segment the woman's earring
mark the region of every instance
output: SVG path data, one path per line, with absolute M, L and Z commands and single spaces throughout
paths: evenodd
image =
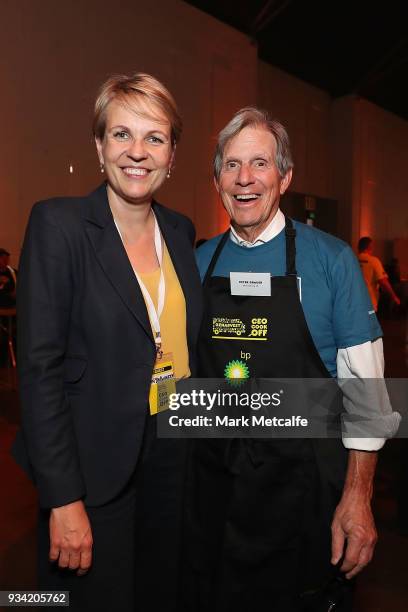
M 171 174 L 171 167 L 169 167 L 168 170 L 166 177 L 168 179 L 170 178 Z
M 104 163 L 102 162 L 100 162 L 100 172 L 103 173 L 104 173 Z

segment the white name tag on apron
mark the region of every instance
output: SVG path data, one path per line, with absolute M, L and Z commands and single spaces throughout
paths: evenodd
M 234 272 L 230 272 L 230 283 L 231 295 L 252 296 L 271 296 L 271 288 L 270 273 Z

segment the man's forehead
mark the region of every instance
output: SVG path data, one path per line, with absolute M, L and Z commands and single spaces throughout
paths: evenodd
M 224 158 L 231 157 L 251 157 L 254 155 L 265 156 L 269 157 L 274 156 L 276 148 L 276 142 L 274 136 L 266 129 L 262 127 L 252 127 L 248 126 L 242 130 L 227 143 L 224 150 Z

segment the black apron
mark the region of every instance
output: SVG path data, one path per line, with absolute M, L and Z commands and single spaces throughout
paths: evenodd
M 340 439 L 278 439 L 202 439 L 193 441 L 188 505 L 187 535 L 189 543 L 190 582 L 187 591 L 188 609 L 195 612 L 251 612 L 265 609 L 277 612 L 289 612 L 306 609 L 301 602 L 301 593 L 318 588 L 331 578 L 331 521 L 342 490 L 346 466 L 347 455 Z M 201 377 L 224 378 L 226 364 L 235 360 L 246 363 L 250 377 L 283 378 L 326 378 L 330 376 L 316 349 L 309 331 L 300 302 L 297 284 L 295 238 L 297 232 L 287 217 L 285 230 L 286 246 L 286 276 L 271 278 L 271 296 L 231 296 L 229 278 L 211 276 L 229 235 L 229 230 L 222 238 L 212 258 L 204 280 L 205 311 L 199 344 L 199 371 Z M 235 341 L 229 339 L 222 322 L 235 320 Z M 239 338 L 240 331 L 243 335 L 268 336 L 266 341 L 252 341 Z

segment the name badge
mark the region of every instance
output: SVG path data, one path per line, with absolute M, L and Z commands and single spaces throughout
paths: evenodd
M 172 353 L 165 353 L 161 358 L 156 360 L 152 374 L 152 378 L 149 395 L 149 402 L 150 414 L 153 415 L 165 410 L 169 408 L 169 396 L 176 391 L 176 381 L 174 377 L 174 362 Z
M 230 283 L 231 295 L 252 296 L 271 296 L 271 288 L 270 273 L 234 272 L 230 272 Z

